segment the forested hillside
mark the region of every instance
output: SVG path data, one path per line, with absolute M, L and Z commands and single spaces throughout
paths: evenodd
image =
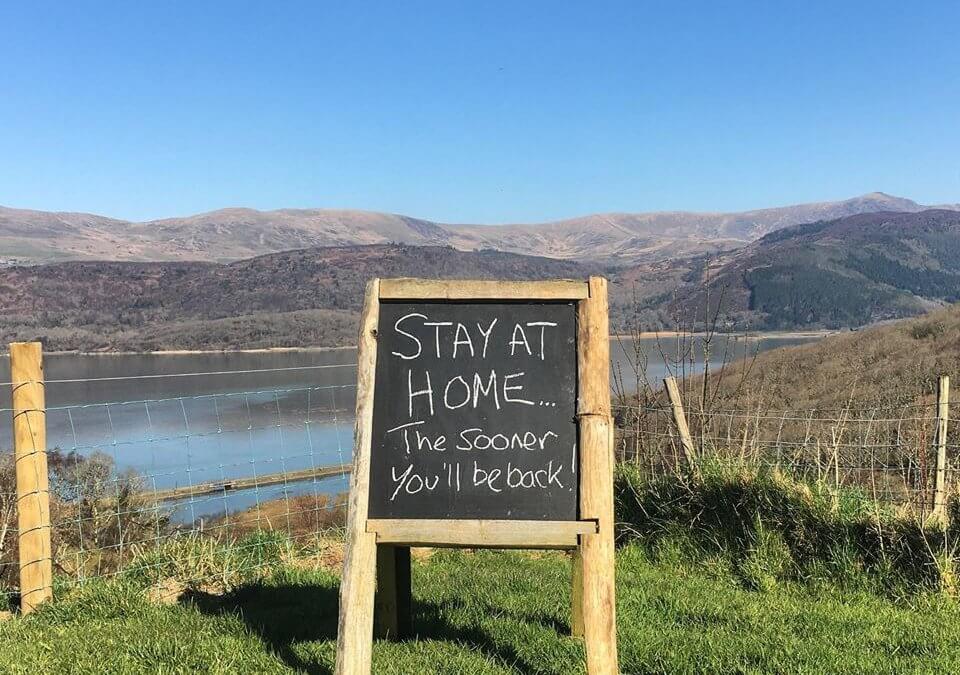
M 309 249 L 273 254 L 229 264 L 173 263 L 77 262 L 0 269 L 0 328 L 3 341 L 42 339 L 50 350 L 112 350 L 205 349 L 351 345 L 356 341 L 356 319 L 366 282 L 370 277 L 493 278 L 511 279 L 584 278 L 597 268 L 564 261 L 488 251 L 463 252 L 447 247 L 420 247 L 381 245 Z
M 635 268 L 620 274 L 637 280 L 645 294 L 641 303 L 649 316 L 658 311 L 660 316 L 684 315 L 690 323 L 718 313 L 729 325 L 759 329 L 810 327 L 840 328 L 915 315 L 960 299 L 960 213 L 946 210 L 929 210 L 918 213 L 886 213 L 864 214 L 787 228 L 767 235 L 741 250 L 714 257 L 703 256 L 660 266 Z M 665 291 L 654 283 L 658 279 L 672 278 L 672 287 Z M 710 312 L 703 311 L 709 302 Z

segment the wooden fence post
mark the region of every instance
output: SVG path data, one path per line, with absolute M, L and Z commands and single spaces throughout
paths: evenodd
M 937 448 L 935 472 L 935 487 L 933 515 L 937 518 L 945 519 L 946 515 L 947 493 L 947 434 L 949 418 L 949 376 L 941 375 L 938 382 L 937 411 L 937 432 L 936 436 Z
M 349 495 L 344 569 L 341 582 L 335 670 L 335 675 L 369 675 L 371 669 L 376 580 L 377 533 L 367 531 L 370 460 L 372 437 L 374 386 L 376 369 L 380 284 L 379 279 L 373 279 L 367 284 L 360 324 L 358 347 L 358 376 L 353 465 Z
M 681 446 L 688 467 L 693 468 L 695 465 L 695 451 L 688 425 L 685 415 L 682 400 L 676 380 L 673 376 L 664 378 L 664 384 L 670 401 L 672 412 L 674 422 L 680 438 Z
M 16 472 L 21 610 L 24 614 L 31 612 L 43 602 L 52 598 L 52 566 L 49 488 L 46 451 L 45 400 L 42 365 L 42 347 L 39 342 L 10 344 L 14 446 Z
M 610 402 L 609 322 L 608 315 L 607 282 L 603 277 L 589 277 L 589 298 L 580 302 L 578 310 L 578 354 L 579 394 L 578 404 L 580 463 L 580 519 L 598 521 L 598 532 L 580 535 L 579 555 L 575 556 L 572 632 L 584 637 L 588 674 L 593 675 L 613 675 L 618 672 L 615 593 L 615 564 L 613 478 L 613 427 Z

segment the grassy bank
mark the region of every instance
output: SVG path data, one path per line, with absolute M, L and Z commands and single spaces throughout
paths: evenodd
M 615 486 L 620 542 L 635 542 L 658 559 L 686 561 L 724 569 L 746 588 L 764 590 L 782 584 L 800 584 L 813 588 L 833 586 L 899 598 L 930 592 L 956 596 L 959 566 L 960 520 L 955 499 L 949 506 L 950 527 L 934 520 L 920 521 L 913 511 L 877 502 L 857 488 L 836 488 L 826 483 L 800 481 L 771 467 L 706 461 L 690 472 L 648 478 L 638 466 L 621 466 Z
M 950 528 L 924 527 L 853 492 L 800 483 L 775 472 L 703 464 L 696 473 L 649 480 L 627 467 L 616 481 L 621 545 L 617 553 L 618 635 L 623 673 L 726 672 L 960 672 L 960 605 L 955 598 Z M 341 541 L 334 537 L 291 537 L 277 532 L 254 532 L 234 541 L 193 534 L 140 553 L 124 573 L 75 587 L 64 581 L 57 587 L 57 601 L 31 616 L 0 621 L 0 672 L 331 672 L 334 660 Z M 374 673 L 583 673 L 583 645 L 569 636 L 571 562 L 564 553 L 436 551 L 414 555 L 414 639 L 374 644 Z
M 933 672 L 957 672 L 960 667 L 960 612 L 954 602 L 933 594 L 898 603 L 871 594 L 785 585 L 763 592 L 750 591 L 721 571 L 656 561 L 639 545 L 630 545 L 618 552 L 619 636 L 622 672 Z M 193 589 L 166 605 L 150 599 L 149 587 L 135 577 L 96 583 L 69 592 L 64 599 L 32 616 L 0 622 L 0 669 L 4 672 L 329 672 L 333 662 L 337 607 L 337 577 L 329 571 L 281 564 L 262 580 L 244 583 L 225 593 Z M 379 673 L 582 673 L 582 647 L 568 636 L 570 560 L 560 554 L 440 552 L 414 565 L 416 639 L 400 643 L 376 642 L 373 669 Z

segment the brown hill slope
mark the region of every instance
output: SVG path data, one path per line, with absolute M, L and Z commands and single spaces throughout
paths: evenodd
M 819 410 L 836 411 L 848 407 L 859 410 L 881 407 L 897 412 L 897 406 L 932 400 L 939 374 L 951 375 L 955 385 L 960 381 L 960 305 L 954 305 L 919 317 L 857 331 L 841 333 L 810 344 L 763 352 L 752 362 L 736 364 L 725 374 L 720 396 L 727 398 L 725 406 L 743 410 Z M 741 385 L 742 372 L 748 373 Z
M 30 263 L 54 260 L 230 261 L 278 251 L 310 247 L 396 243 L 423 245 L 449 245 L 461 250 L 491 249 L 528 255 L 544 255 L 557 258 L 625 263 L 666 259 L 739 247 L 765 234 L 789 225 L 874 211 L 914 212 L 925 208 L 911 201 L 878 192 L 851 199 L 732 213 L 707 213 L 677 212 L 596 214 L 552 223 L 487 226 L 442 224 L 400 215 L 348 210 L 290 209 L 263 211 L 241 208 L 224 209 L 198 215 L 136 223 L 86 214 L 52 213 L 0 207 L 0 257 Z
M 598 214 L 540 225 L 515 225 L 460 228 L 482 238 L 487 245 L 503 250 L 527 253 L 531 248 L 551 257 L 576 257 L 601 258 L 608 261 L 657 260 L 677 258 L 694 253 L 736 248 L 769 233 L 788 226 L 855 214 L 881 211 L 914 212 L 926 208 L 910 200 L 879 193 L 873 193 L 842 201 L 813 203 L 732 213 L 700 213 L 679 211 L 631 214 L 627 213 Z

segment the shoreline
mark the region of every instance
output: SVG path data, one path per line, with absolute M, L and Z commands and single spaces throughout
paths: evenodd
M 760 331 L 735 332 L 727 333 L 717 332 L 713 333 L 714 337 L 729 338 L 738 340 L 789 339 L 822 338 L 838 334 L 844 331 L 830 329 L 813 330 Z M 638 338 L 643 339 L 689 337 L 702 337 L 708 334 L 702 331 L 696 332 L 666 330 L 662 331 L 643 331 L 637 334 L 614 334 L 609 337 L 613 339 L 629 339 Z
M 192 350 L 121 351 L 97 351 L 93 352 L 72 350 L 66 351 L 44 351 L 44 356 L 101 356 L 105 357 L 120 356 L 174 356 L 197 355 L 236 354 L 255 354 L 324 352 L 350 350 L 355 350 L 356 346 L 321 347 L 273 347 L 267 348 Z
M 274 347 L 235 349 L 193 349 L 142 351 L 45 351 L 44 356 L 95 356 L 99 357 L 128 356 L 173 356 L 247 354 L 270 354 L 324 352 L 356 350 L 356 345 L 338 346 L 290 347 Z M 814 330 L 720 333 L 713 333 L 717 337 L 724 337 L 736 340 L 790 339 L 818 339 L 838 334 L 844 331 L 828 329 Z M 643 339 L 689 337 L 703 337 L 706 332 L 687 332 L 671 330 L 662 331 L 643 331 L 638 334 L 610 334 L 610 341 L 638 338 Z

